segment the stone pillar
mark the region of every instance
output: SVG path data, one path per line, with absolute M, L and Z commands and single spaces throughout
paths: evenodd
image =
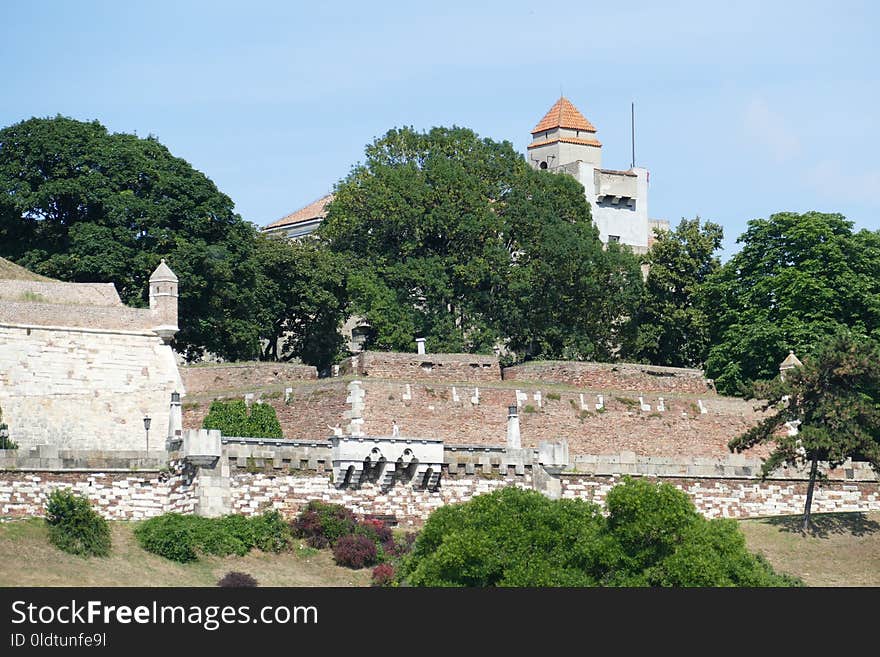
M 507 448 L 520 449 L 521 447 L 521 441 L 520 430 L 517 406 L 508 406 L 507 440 Z
M 176 442 L 179 448 L 178 441 L 182 441 L 182 409 L 180 397 L 180 393 L 175 391 L 171 395 L 168 431 L 166 449 L 171 449 Z
M 425 343 L 426 339 L 424 338 L 417 338 L 415 339 L 417 347 L 417 354 L 422 355 L 426 353 L 425 347 Z

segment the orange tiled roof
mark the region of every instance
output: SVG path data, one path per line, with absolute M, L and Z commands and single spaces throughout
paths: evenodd
M 314 202 L 264 227 L 264 229 L 276 228 L 295 224 L 319 218 L 323 218 L 327 215 L 326 207 L 329 202 L 333 200 L 334 194 L 329 194 Z
M 623 175 L 633 177 L 637 177 L 636 173 L 630 169 L 631 170 L 618 170 L 604 169 L 600 169 L 600 172 L 615 175 Z
M 583 145 L 587 145 L 601 147 L 601 143 L 595 139 L 590 139 L 566 137 L 558 137 L 540 141 L 534 142 L 526 148 L 530 149 L 559 142 L 569 143 Z
M 557 128 L 565 128 L 588 131 L 589 132 L 596 132 L 596 128 L 590 123 L 570 101 L 564 97 L 560 97 L 557 101 L 531 132 L 532 135 L 540 132 Z

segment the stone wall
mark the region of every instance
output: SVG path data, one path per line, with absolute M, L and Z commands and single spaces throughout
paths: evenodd
M 713 393 L 714 388 L 710 381 L 705 379 L 701 370 L 623 363 L 597 363 L 562 361 L 528 362 L 505 368 L 502 375 L 505 380 L 520 381 L 537 381 L 562 384 L 594 391 L 628 391 L 659 394 L 682 393 L 704 395 Z
M 148 309 L 132 308 L 125 306 L 58 304 L 30 301 L 12 301 L 2 300 L 0 304 L 0 324 L 9 324 L 25 326 L 56 327 L 73 327 L 87 329 L 119 331 L 148 331 L 156 325 L 156 316 Z
M 296 385 L 292 385 L 290 394 L 286 395 L 284 391 L 258 392 L 255 387 L 254 400 L 270 404 L 275 409 L 285 438 L 293 440 L 309 440 L 326 439 L 334 433 L 329 427 L 343 426 L 350 421 L 344 418 L 345 412 L 350 409 L 350 404 L 345 401 L 348 394 L 345 382 L 331 379 L 322 379 L 315 382 L 300 382 Z M 188 401 L 183 404 L 183 427 L 191 429 L 199 429 L 210 408 L 210 400 L 192 402 Z
M 317 369 L 312 366 L 290 363 L 265 362 L 204 365 L 181 367 L 180 374 L 189 396 L 210 392 L 239 389 L 246 387 L 260 388 L 278 386 L 296 381 L 317 379 Z
M 87 497 L 98 512 L 106 518 L 116 520 L 134 520 L 147 518 L 169 512 L 192 513 L 195 506 L 195 485 L 191 473 L 179 463 L 172 463 L 170 470 L 138 473 L 68 472 L 0 471 L 0 518 L 42 517 L 45 513 L 45 505 L 51 492 L 56 489 L 71 488 L 75 493 Z
M 497 357 L 472 354 L 425 354 L 367 351 L 351 358 L 348 362 L 340 366 L 340 374 L 352 374 L 356 376 L 388 379 L 445 381 L 450 382 L 496 382 L 501 380 L 501 371 Z
M 55 304 L 68 304 L 98 306 L 123 306 L 120 298 L 113 283 L 72 283 L 56 281 L 14 280 L 4 279 L 0 288 L 0 299 L 16 301 L 26 300 L 39 301 Z
M 0 402 L 11 438 L 24 449 L 47 443 L 63 449 L 85 448 L 111 450 L 139 449 L 145 447 L 146 437 L 142 419 L 148 415 L 152 418 L 150 448 L 163 450 L 168 427 L 170 394 L 174 391 L 183 391 L 173 351 L 153 333 L 68 329 L 32 328 L 0 324 Z

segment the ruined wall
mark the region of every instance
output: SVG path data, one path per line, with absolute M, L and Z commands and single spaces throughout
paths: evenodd
M 273 391 L 268 393 L 254 392 L 254 400 L 270 404 L 275 408 L 285 438 L 293 440 L 308 440 L 325 439 L 333 433 L 329 427 L 344 426 L 349 422 L 343 416 L 350 407 L 346 400 L 348 394 L 345 381 L 330 379 L 323 379 L 313 382 L 301 382 L 291 385 L 292 391 L 288 396 L 282 391 Z M 199 429 L 210 408 L 210 401 L 187 402 L 183 403 L 183 427 L 190 429 Z
M 62 448 L 120 450 L 144 448 L 146 438 L 142 419 L 148 414 L 152 419 L 150 448 L 163 450 L 168 426 L 170 393 L 183 390 L 172 350 L 156 334 L 97 330 L 31 328 L 0 324 L 0 401 L 11 438 L 23 448 L 47 443 Z
M 501 380 L 501 372 L 498 357 L 472 354 L 423 354 L 367 351 L 351 358 L 349 363 L 340 366 L 340 374 L 352 374 L 359 377 L 408 380 L 417 379 L 435 381 L 460 382 L 496 382 Z
M 595 391 L 626 391 L 663 394 L 682 393 L 704 395 L 712 393 L 714 389 L 701 370 L 623 363 L 597 363 L 562 361 L 528 362 L 503 369 L 503 379 L 514 381 L 537 381 L 562 384 Z
M 210 392 L 237 389 L 244 387 L 252 387 L 256 388 L 278 386 L 292 382 L 317 379 L 317 369 L 312 366 L 290 363 L 268 362 L 255 362 L 251 363 L 235 363 L 180 367 L 181 376 L 189 396 Z

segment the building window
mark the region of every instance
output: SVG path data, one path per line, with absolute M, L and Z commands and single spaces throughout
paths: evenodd
M 620 236 L 618 235 L 609 235 L 608 238 L 608 242 L 620 242 Z
M 549 167 L 548 166 L 546 161 L 542 161 L 540 164 L 540 168 L 543 170 L 545 170 Z

